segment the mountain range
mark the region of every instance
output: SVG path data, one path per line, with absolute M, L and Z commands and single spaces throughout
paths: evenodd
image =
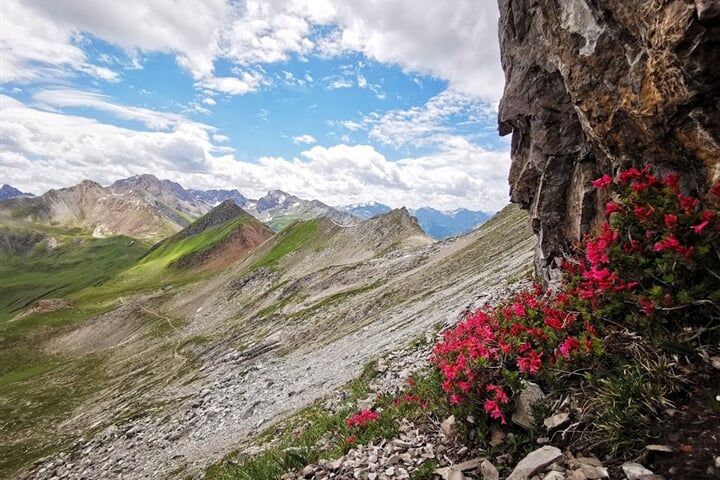
M 200 190 L 186 189 L 176 182 L 159 179 L 152 175 L 145 174 L 118 180 L 106 188 L 92 181 L 85 181 L 73 187 L 50 191 L 38 197 L 24 193 L 6 184 L 0 190 L 0 200 L 12 200 L 0 206 L 0 220 L 10 224 L 31 219 L 37 223 L 51 223 L 88 229 L 97 237 L 121 234 L 157 240 L 179 230 L 226 200 L 231 200 L 277 232 L 294 221 L 326 217 L 341 225 L 350 225 L 390 211 L 392 207 L 376 202 L 334 208 L 317 200 L 306 200 L 279 190 L 272 190 L 259 199 L 250 199 L 237 190 Z M 432 238 L 438 240 L 467 233 L 491 217 L 491 213 L 462 209 L 451 212 L 443 212 L 426 207 L 408 211 L 416 217 L 422 229 Z M 122 217 L 122 223 L 116 220 Z
M 187 191 L 175 183 L 139 176 L 105 187 L 90 181 L 30 198 L 14 198 L 0 202 L 0 381 L 4 392 L 0 407 L 0 478 L 49 478 L 57 471 L 65 478 L 187 478 L 257 433 L 259 426 L 306 407 L 354 378 L 362 364 L 431 330 L 433 325 L 452 320 L 462 308 L 488 300 L 488 290 L 525 271 L 531 262 L 533 239 L 524 214 L 512 206 L 472 233 L 442 242 L 433 241 L 405 207 L 343 224 L 349 214 L 292 220 L 277 233 L 254 215 L 310 209 L 313 214 L 327 206 L 275 191 L 256 201 L 235 197 L 210 206 L 224 194 Z M 191 215 L 207 208 L 207 212 L 193 220 Z

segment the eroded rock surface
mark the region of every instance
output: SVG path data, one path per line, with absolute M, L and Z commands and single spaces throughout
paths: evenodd
M 568 244 L 596 225 L 602 218 L 603 198 L 599 198 L 589 182 L 606 172 L 652 162 L 659 173 L 672 169 L 681 173 L 684 187 L 688 192 L 703 195 L 710 185 L 720 180 L 720 38 L 720 0 L 652 0 L 632 3 L 621 0 L 499 0 L 502 63 L 507 77 L 499 114 L 500 135 L 512 133 L 511 200 L 529 210 L 532 226 L 539 239 L 535 265 L 547 275 Z

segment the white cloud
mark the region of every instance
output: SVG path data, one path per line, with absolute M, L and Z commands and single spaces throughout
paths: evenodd
M 56 81 L 82 73 L 102 79 L 114 81 L 118 80 L 118 74 L 110 69 L 91 64 L 83 50 L 75 44 L 76 36 L 74 32 L 52 18 L 43 17 L 27 5 L 15 0 L 3 0 L 0 4 L 0 30 L 2 38 L 0 45 L 0 55 L 2 59 L 2 68 L 0 68 L 0 82 L 23 82 Z
M 431 0 L 346 0 L 335 2 L 337 19 L 342 27 L 321 41 L 320 48 L 329 56 L 348 51 L 356 51 L 382 63 L 394 63 L 409 71 L 425 73 L 447 79 L 456 90 L 491 101 L 498 100 L 502 92 L 504 77 L 501 69 L 497 36 L 498 9 L 496 0 L 457 0 L 450 2 Z
M 392 110 L 381 115 L 375 114 L 367 115 L 361 122 L 370 129 L 369 135 L 371 139 L 397 147 L 412 144 L 418 146 L 424 146 L 442 142 L 447 135 L 451 135 L 458 127 L 457 116 L 467 117 L 469 124 L 480 122 L 487 124 L 494 124 L 496 116 L 495 106 L 454 90 L 445 90 L 429 100 L 425 105 L 405 110 Z
M 220 143 L 224 143 L 229 141 L 230 137 L 225 135 L 219 134 L 213 134 L 212 137 L 213 141 Z
M 232 95 L 243 95 L 247 93 L 252 92 L 258 89 L 262 83 L 263 78 L 262 75 L 256 72 L 243 72 L 240 77 L 212 77 L 206 78 L 197 83 L 196 86 L 206 89 Z
M 33 99 L 43 106 L 54 108 L 73 107 L 85 107 L 109 113 L 120 119 L 138 121 L 153 129 L 161 129 L 165 130 L 183 123 L 190 123 L 187 118 L 178 114 L 157 111 L 145 108 L 121 105 L 114 102 L 109 96 L 91 92 L 67 89 L 53 89 L 51 90 L 42 90 L 33 94 Z M 201 128 L 212 129 L 202 124 Z
M 248 0 L 241 2 L 226 0 L 128 0 L 121 2 L 110 0 L 24 0 L 6 0 L 2 2 L 3 60 L 3 81 L 26 81 L 51 78 L 79 71 L 102 79 L 117 80 L 118 73 L 91 64 L 76 40 L 82 31 L 124 48 L 130 60 L 125 63 L 138 65 L 138 53 L 163 52 L 175 55 L 179 64 L 190 72 L 199 86 L 219 85 L 233 94 L 249 93 L 258 86 L 242 77 L 238 82 L 215 78 L 215 61 L 224 59 L 246 71 L 262 64 L 282 62 L 294 55 L 302 58 L 317 54 L 333 56 L 349 52 L 359 52 L 379 62 L 396 64 L 406 70 L 432 75 L 449 80 L 454 89 L 495 102 L 501 94 L 503 82 L 497 43 L 497 6 L 495 0 L 457 0 L 449 3 L 432 0 Z M 331 33 L 318 37 L 317 26 L 331 27 Z
M 307 145 L 317 143 L 317 141 L 313 136 L 306 134 L 302 135 L 293 137 L 293 142 L 296 144 L 303 144 Z
M 0 95 L 3 114 L 3 134 L 0 140 L 0 161 L 2 165 L 3 177 L 38 193 L 45 190 L 74 184 L 88 177 L 104 184 L 121 177 L 148 171 L 170 178 L 182 178 L 189 173 L 209 172 L 212 155 L 225 150 L 211 144 L 208 129 L 200 124 L 189 122 L 176 122 L 170 131 L 139 131 L 102 123 L 90 118 L 45 111 L 30 107 L 8 96 Z
M 202 99 L 202 103 L 212 106 L 216 105 L 217 102 L 212 98 L 211 97 L 207 97 Z
M 329 90 L 330 89 L 334 89 L 351 88 L 353 85 L 352 81 L 349 80 L 344 78 L 340 78 L 338 79 L 332 80 L 328 85 Z
M 347 120 L 348 121 L 344 121 L 340 122 L 341 125 L 348 130 L 353 131 L 355 131 L 363 129 L 363 125 L 359 123 L 353 121 Z

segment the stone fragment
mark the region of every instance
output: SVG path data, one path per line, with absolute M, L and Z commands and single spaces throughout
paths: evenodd
M 673 448 L 667 445 L 659 445 L 653 444 L 651 445 L 647 445 L 645 448 L 646 450 L 654 452 L 669 453 L 674 453 L 675 451 Z
M 566 478 L 564 473 L 556 471 L 552 471 L 550 472 L 544 476 L 543 480 L 565 480 Z
M 584 465 L 580 468 L 586 479 L 591 480 L 597 480 L 607 478 L 609 478 L 608 470 L 603 467 L 594 466 L 590 465 Z
M 556 461 L 562 457 L 562 453 L 558 448 L 551 446 L 544 446 L 532 452 L 519 462 L 507 480 L 524 480 L 541 471 L 547 466 Z
M 462 471 L 457 470 L 453 470 L 451 469 L 448 474 L 447 479 L 448 480 L 465 480 L 465 477 Z
M 481 463 L 481 469 L 483 477 L 482 476 L 483 480 L 499 480 L 499 475 L 498 471 L 492 463 L 486 460 Z
M 719 356 L 715 356 L 710 358 L 710 361 L 713 368 L 720 370 L 720 358 Z
M 449 437 L 453 436 L 456 432 L 455 425 L 455 419 L 454 414 L 441 423 L 441 429 L 446 436 Z
M 654 473 L 649 470 L 642 465 L 637 463 L 630 462 L 626 462 L 621 467 L 627 479 L 628 480 L 637 480 L 643 475 L 649 475 Z
M 532 412 L 532 406 L 539 401 L 544 400 L 545 395 L 537 384 L 530 382 L 525 382 L 525 386 L 517 398 L 516 403 L 516 410 L 512 417 L 514 423 L 527 429 L 534 429 L 534 420 Z
M 545 419 L 543 423 L 548 430 L 553 430 L 560 427 L 565 425 L 569 422 L 569 418 L 570 418 L 568 413 L 559 413 Z

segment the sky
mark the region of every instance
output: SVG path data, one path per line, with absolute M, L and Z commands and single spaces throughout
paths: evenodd
M 337 206 L 378 200 L 393 207 L 499 210 L 508 202 L 509 139 L 497 136 L 496 117 L 504 80 L 499 57 L 496 0 L 201 0 L 1 0 L 0 5 L 0 182 L 37 194 L 90 179 L 105 185 L 132 175 L 150 173 L 196 189 L 233 188 L 254 199 L 274 188 Z

